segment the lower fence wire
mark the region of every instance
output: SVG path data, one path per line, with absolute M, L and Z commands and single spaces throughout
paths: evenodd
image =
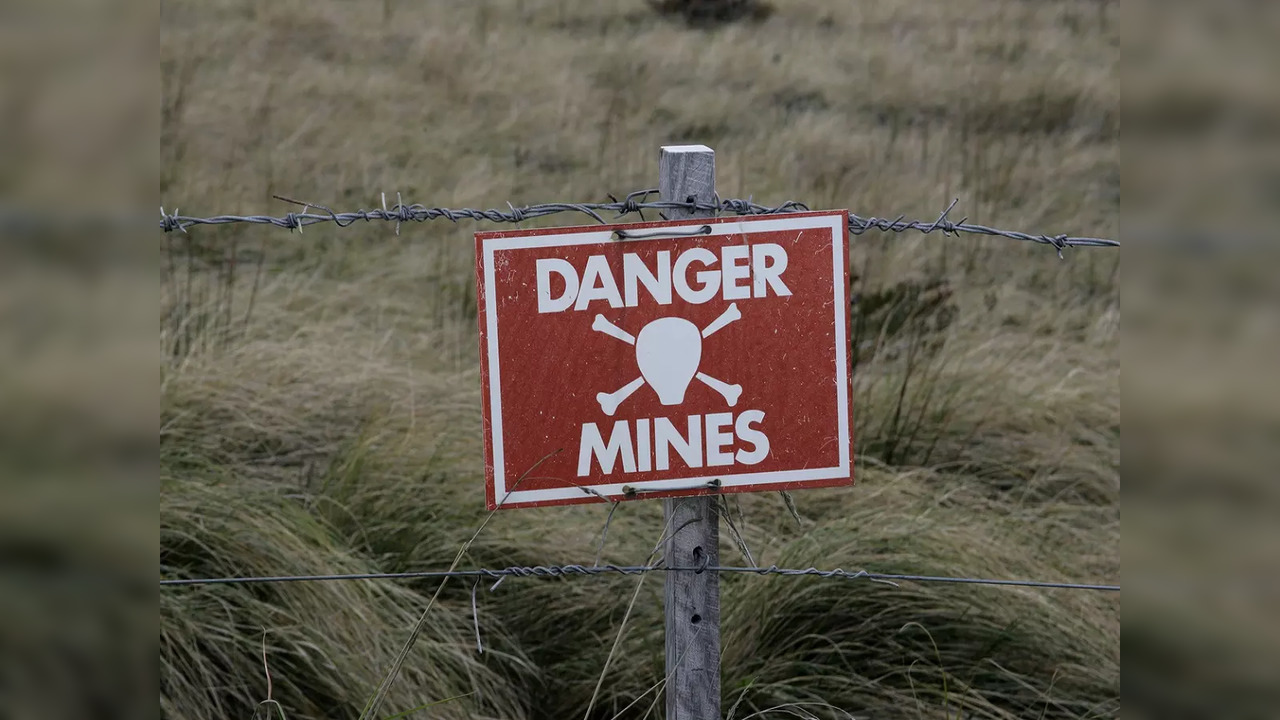
M 508 577 L 553 577 L 588 576 L 608 574 L 637 575 L 653 572 L 714 572 L 724 574 L 746 574 L 780 576 L 811 576 L 823 579 L 858 579 L 891 584 L 907 582 L 975 585 L 1118 592 L 1121 585 L 1033 580 L 909 574 L 875 573 L 864 571 L 847 571 L 842 569 L 822 570 L 814 567 L 798 568 L 727 566 L 685 567 L 666 567 L 658 565 L 588 565 L 567 564 L 443 571 L 415 571 L 392 573 L 375 573 L 196 578 L 166 578 L 159 581 L 161 587 L 212 585 L 369 580 L 403 580 L 453 577 L 501 580 Z

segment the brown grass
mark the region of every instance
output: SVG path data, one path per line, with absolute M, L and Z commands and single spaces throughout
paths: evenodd
M 1106 236 L 1119 234 L 1117 31 L 1110 2 L 991 0 L 859 3 L 777 0 L 771 17 L 709 31 L 656 15 L 643 0 L 588 2 L 176 2 L 163 5 L 163 204 L 192 214 L 287 212 L 273 192 L 342 208 L 377 205 L 379 192 L 450 207 L 598 198 L 654 185 L 660 144 L 702 141 L 716 148 L 720 193 L 774 203 L 790 199 L 872 215 L 933 216 L 958 196 L 956 216 L 1003 227 Z M 445 567 L 483 516 L 471 224 L 432 225 L 311 227 L 302 235 L 261 227 L 201 227 L 175 239 L 179 261 L 163 281 L 161 448 L 162 573 L 172 576 Z M 855 386 L 860 483 L 855 488 L 795 494 L 799 524 L 775 494 L 741 497 L 739 528 L 757 561 L 879 570 L 1097 581 L 1119 580 L 1118 252 L 1054 252 L 1001 240 L 868 233 L 852 243 L 858 293 L 899 301 L 908 316 L 935 307 L 895 288 L 946 284 L 949 323 L 906 323 L 861 354 Z M 724 583 L 724 695 L 739 717 L 799 701 L 818 717 L 1095 717 L 1119 714 L 1119 598 L 1066 592 L 729 578 Z M 356 717 L 435 585 L 370 583 L 165 591 L 162 596 L 162 711 L 171 718 L 248 717 L 266 694 L 260 643 L 266 626 L 274 695 L 289 717 Z M 636 583 L 634 578 L 509 582 L 479 596 L 486 654 L 475 654 L 468 586 L 445 592 L 384 713 L 477 691 L 429 710 L 433 717 L 569 718 L 583 714 Z M 592 562 L 606 507 L 502 512 L 478 539 L 463 563 Z M 591 717 L 609 718 L 662 678 L 660 584 L 651 580 L 643 589 Z M 605 558 L 629 563 L 645 557 L 662 522 L 656 503 L 626 503 L 615 514 Z M 890 313 L 870 318 L 877 340 Z

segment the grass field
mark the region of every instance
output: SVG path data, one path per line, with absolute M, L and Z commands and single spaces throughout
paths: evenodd
M 641 0 L 589 2 L 164 1 L 161 201 L 188 214 L 290 212 L 273 193 L 344 209 L 379 205 L 379 194 L 448 207 L 596 200 L 655 185 L 660 144 L 698 141 L 716 148 L 720 194 L 772 204 L 791 199 L 868 215 L 931 218 L 956 197 L 955 217 L 1018 230 L 1114 237 L 1119 234 L 1118 7 L 1102 0 L 955 0 L 951 2 L 779 0 L 769 18 L 705 30 L 656 14 Z M 472 232 L 481 225 L 437 221 L 423 225 L 311 226 L 302 234 L 254 226 L 200 227 L 162 238 L 161 571 L 165 577 L 385 571 L 445 568 L 484 517 Z M 776 493 L 735 497 L 727 505 L 757 563 L 1118 583 L 1120 573 L 1119 252 L 1066 252 L 1004 240 L 870 233 L 854 239 L 851 252 L 860 304 L 855 391 L 857 486 L 795 494 L 796 516 Z M 736 717 L 1111 718 L 1120 714 L 1120 602 L 1116 594 L 727 576 L 722 582 L 724 707 Z M 477 597 L 485 654 L 476 653 L 469 584 L 448 585 L 383 707 L 382 717 L 440 701 L 412 717 L 558 719 L 660 716 L 663 668 L 661 578 L 511 579 Z M 161 593 L 161 710 L 167 718 L 251 717 L 269 692 L 288 718 L 356 718 L 437 586 L 426 582 L 364 582 L 168 589 Z M 500 512 L 461 562 L 482 566 L 595 561 L 606 505 Z M 610 562 L 643 562 L 662 530 L 660 504 L 635 502 L 617 508 L 602 556 Z M 738 546 L 724 533 L 724 561 L 741 562 Z

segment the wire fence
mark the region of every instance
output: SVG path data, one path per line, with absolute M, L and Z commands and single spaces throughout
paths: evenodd
M 321 204 L 274 195 L 276 199 L 302 208 L 279 216 L 223 214 L 205 217 L 185 215 L 160 208 L 160 229 L 167 233 L 204 225 L 248 224 L 267 225 L 301 232 L 308 225 L 331 223 L 343 229 L 359 222 L 394 222 L 396 235 L 404 223 L 421 223 L 436 220 L 517 223 L 564 213 L 582 214 L 602 224 L 634 215 L 645 221 L 644 212 L 680 211 L 748 216 L 773 215 L 810 211 L 808 204 L 792 200 L 772 207 L 746 199 L 716 197 L 715 202 L 648 200 L 659 190 L 647 189 L 629 193 L 620 200 L 611 194 L 608 202 L 556 202 L 516 206 L 508 202 L 506 209 L 451 208 L 404 203 L 398 193 L 395 204 L 389 206 L 384 192 L 380 208 L 339 212 Z M 670 567 L 659 565 L 566 564 L 385 573 L 242 576 L 160 579 L 162 587 L 338 581 L 464 578 L 495 580 L 494 588 L 507 577 L 560 577 L 683 572 L 817 577 L 823 579 L 865 580 L 890 584 L 909 582 L 1119 592 L 1119 584 L 1078 583 L 1037 580 L 885 573 L 837 569 L 726 566 Z M 948 237 L 965 234 L 1003 238 L 1052 246 L 1061 258 L 1063 249 L 1075 247 L 1120 247 L 1118 240 L 1005 230 L 948 218 L 958 202 L 954 201 L 933 220 L 907 220 L 903 214 L 893 218 L 849 214 L 849 232 L 857 237 L 871 230 L 895 233 L 913 231 L 925 234 L 939 232 Z
M 396 580 L 462 578 L 495 580 L 494 588 L 507 577 L 541 577 L 595 576 L 607 574 L 638 575 L 657 572 L 670 573 L 675 572 L 766 575 L 779 576 L 807 576 L 825 579 L 865 580 L 895 585 L 900 582 L 937 583 L 1119 592 L 1119 585 L 1028 580 L 906 574 L 874 573 L 863 570 L 847 571 L 842 569 L 822 570 L 814 567 L 802 568 L 725 566 L 669 567 L 658 565 L 589 565 L 567 564 L 561 565 L 516 566 L 495 569 L 489 568 L 443 571 L 417 571 L 390 573 L 328 574 L 242 577 L 172 578 L 159 580 L 161 586 L 182 586 L 372 580 Z
M 1046 580 L 873 572 L 857 570 L 757 566 L 749 552 L 743 552 L 748 566 L 728 566 L 708 563 L 684 567 L 653 562 L 658 548 L 643 565 L 599 564 L 571 564 L 462 569 L 456 567 L 470 543 L 466 542 L 448 570 L 292 575 L 200 577 L 161 577 L 159 586 L 167 588 L 384 580 L 442 580 L 361 718 L 374 716 L 422 628 L 428 613 L 449 578 L 472 579 L 471 604 L 477 650 L 484 653 L 476 594 L 481 581 L 492 581 L 492 591 L 509 578 L 563 578 L 611 575 L 642 576 L 652 573 L 703 573 L 816 578 L 822 580 L 861 580 L 895 587 L 906 583 L 1119 593 L 1121 585 Z M 274 196 L 301 209 L 278 216 L 223 214 L 205 217 L 186 215 L 160 208 L 160 230 L 185 233 L 194 226 L 237 224 L 267 225 L 302 232 L 306 226 L 329 223 L 343 229 L 359 222 L 393 223 L 397 236 L 403 223 L 422 223 L 434 220 L 516 223 L 562 214 L 580 214 L 602 224 L 636 215 L 643 221 L 647 210 L 663 218 L 665 211 L 680 211 L 684 214 L 780 215 L 811 210 L 806 203 L 791 201 L 773 206 L 756 203 L 751 197 L 723 199 L 716 195 L 713 202 L 699 202 L 692 196 L 684 200 L 649 200 L 659 191 L 649 188 L 627 194 L 620 200 L 610 194 L 608 202 L 556 202 L 516 206 L 508 202 L 505 209 L 452 208 L 403 202 L 398 193 L 391 207 L 383 193 L 380 208 L 338 212 L 321 204 Z M 1014 231 L 969 222 L 967 217 L 954 221 L 949 217 L 958 202 L 954 201 L 933 220 L 907 219 L 904 214 L 894 217 L 862 216 L 849 211 L 848 230 L 855 237 L 871 231 L 996 237 L 1051 246 L 1061 259 L 1064 249 L 1078 247 L 1120 247 L 1120 243 L 1112 239 Z M 673 666 L 671 645 L 667 646 L 668 674 L 653 690 L 668 682 L 683 661 L 686 648 L 678 652 Z M 601 533 L 601 553 L 607 536 L 612 509 Z M 596 688 L 597 694 L 609 667 L 607 659 Z M 489 519 L 476 530 L 477 536 Z
M 600 223 L 607 223 L 606 214 L 613 213 L 613 221 L 634 214 L 643 219 L 645 209 L 661 214 L 664 210 L 743 215 L 770 215 L 809 211 L 810 207 L 802 202 L 788 201 L 776 206 L 761 205 L 750 198 L 717 199 L 710 203 L 694 201 L 649 200 L 656 188 L 630 192 L 621 201 L 611 194 L 609 202 L 578 203 L 558 202 L 517 206 L 507 203 L 507 209 L 452 208 L 404 203 L 397 193 L 397 203 L 388 207 L 384 193 L 381 208 L 339 212 L 317 203 L 300 201 L 276 195 L 276 199 L 301 207 L 302 211 L 287 213 L 281 216 L 224 214 L 207 217 L 182 215 L 175 209 L 171 214 L 161 207 L 160 229 L 166 232 L 181 231 L 199 225 L 218 225 L 243 223 L 269 225 L 301 232 L 304 227 L 319 223 L 331 223 L 344 228 L 359 222 L 393 222 L 398 235 L 401 224 L 444 219 L 455 223 L 461 220 L 516 223 L 563 213 L 583 214 Z M 849 232 L 856 236 L 872 230 L 896 233 L 912 231 L 928 234 L 936 231 L 946 235 L 964 234 L 998 237 L 1053 246 L 1060 255 L 1064 249 L 1072 247 L 1119 247 L 1120 243 L 1112 239 L 1072 236 L 1065 234 L 1042 234 L 1000 229 L 968 222 L 968 217 L 954 222 L 948 218 L 958 201 L 954 201 L 933 220 L 907 220 L 904 214 L 896 217 L 864 217 L 850 211 Z

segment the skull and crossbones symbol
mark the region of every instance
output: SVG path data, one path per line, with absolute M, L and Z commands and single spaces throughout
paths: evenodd
M 726 383 L 697 370 L 702 356 L 702 340 L 742 317 L 735 302 L 701 331 L 689 320 L 678 317 L 662 317 L 648 322 L 635 337 L 597 313 L 591 328 L 634 346 L 640 376 L 611 393 L 597 393 L 596 399 L 605 415 L 612 416 L 623 402 L 647 382 L 654 389 L 663 405 L 677 405 L 682 403 L 689 384 L 696 379 L 720 394 L 731 408 L 735 406 L 742 392 L 741 385 Z

